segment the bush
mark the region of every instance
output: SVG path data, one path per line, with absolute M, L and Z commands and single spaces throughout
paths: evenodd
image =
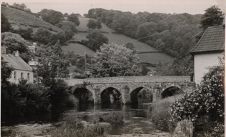
M 104 132 L 105 134 L 104 128 L 102 127 L 98 124 L 89 124 L 86 122 L 82 122 L 77 119 L 72 119 L 74 120 L 67 121 L 61 126 L 57 128 L 51 132 L 51 136 L 56 137 L 104 137 Z
M 49 111 L 50 104 L 49 99 L 47 94 L 47 89 L 41 86 L 34 84 L 27 84 L 26 81 L 21 81 L 18 85 L 12 84 L 7 85 L 7 86 L 2 88 L 2 110 L 3 108 L 2 115 L 2 120 L 6 122 L 16 122 L 16 121 L 25 119 L 28 120 L 34 119 L 36 120 L 40 118 L 41 117 L 35 117 L 48 113 Z
M 191 119 L 194 124 L 195 128 L 195 132 L 197 132 L 210 131 L 212 135 L 215 132 L 211 130 L 218 125 L 216 123 L 223 125 L 224 117 L 224 71 L 223 66 L 219 66 L 213 68 L 205 75 L 203 80 L 198 90 L 188 93 L 182 98 L 174 103 L 171 107 L 171 113 L 173 117 L 174 121 L 180 121 L 184 119 Z M 222 131 L 219 131 L 219 135 L 220 135 Z
M 154 124 L 155 125 L 157 129 L 165 131 L 170 131 L 171 133 L 174 129 L 176 125 L 177 124 L 173 122 L 172 119 L 170 112 L 170 105 L 174 103 L 177 99 L 182 97 L 182 95 L 176 95 L 178 96 L 169 97 L 161 100 L 157 102 L 152 104 L 151 107 L 151 119 Z
M 190 119 L 194 122 L 205 115 L 208 116 L 208 120 L 213 121 L 217 121 L 222 122 L 224 119 L 224 94 L 223 83 L 224 79 L 223 78 L 224 75 L 223 70 L 224 72 L 223 67 L 216 67 L 212 69 L 211 68 L 210 72 L 205 75 L 203 80 L 199 89 L 190 93 L 188 93 L 180 100 L 176 102 L 172 105 L 172 109 L 171 112 L 175 120 L 178 121 L 185 119 Z

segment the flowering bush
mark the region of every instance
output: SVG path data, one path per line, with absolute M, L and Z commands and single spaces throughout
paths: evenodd
M 175 102 L 171 107 L 171 113 L 175 121 L 179 121 L 185 119 L 190 119 L 196 124 L 200 118 L 203 118 L 203 116 L 207 116 L 207 121 L 214 121 L 223 122 L 224 120 L 224 88 L 223 84 L 224 80 L 224 71 L 223 66 L 213 67 L 205 76 L 198 90 L 188 93 L 181 99 Z

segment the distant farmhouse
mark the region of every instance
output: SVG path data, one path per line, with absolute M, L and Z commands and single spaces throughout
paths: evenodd
M 196 46 L 191 50 L 191 54 L 193 55 L 194 59 L 194 81 L 197 83 L 195 84 L 200 84 L 201 81 L 203 77 L 208 71 L 211 67 L 219 65 L 220 58 L 223 58 L 224 54 L 225 44 L 225 29 L 224 25 L 219 25 L 221 26 L 216 26 L 208 27 L 203 34 L 201 38 L 198 42 Z
M 19 52 L 18 51 L 14 54 L 16 55 L 9 54 L 6 54 L 6 52 L 5 48 L 2 48 L 2 53 L 1 58 L 2 56 L 3 61 L 7 62 L 8 65 L 13 68 L 13 70 L 9 79 L 7 80 L 12 83 L 18 84 L 20 80 L 27 80 L 28 83 L 33 83 L 34 81 L 33 72 L 31 67 L 19 56 Z

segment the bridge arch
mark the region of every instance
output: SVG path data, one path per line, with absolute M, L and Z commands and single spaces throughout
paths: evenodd
M 87 88 L 85 87 L 75 87 L 74 89 L 73 87 L 72 93 L 78 100 L 78 107 L 80 110 L 84 110 L 88 108 L 89 107 L 94 105 L 94 93 Z
M 117 106 L 122 104 L 122 95 L 120 91 L 116 88 L 112 87 L 108 87 L 106 88 L 102 91 L 100 95 L 101 99 L 101 106 L 105 108 L 111 107 L 113 106 Z
M 170 86 L 164 89 L 161 93 L 161 98 L 165 98 L 179 94 L 185 93 L 184 92 L 179 86 L 175 86 L 173 85 L 171 86 Z
M 153 93 L 151 93 L 149 88 L 142 86 L 136 88 L 130 92 L 130 97 L 131 105 L 136 107 L 140 104 L 145 103 L 149 103 L 153 101 Z

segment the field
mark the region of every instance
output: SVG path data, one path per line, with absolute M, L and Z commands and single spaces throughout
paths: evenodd
M 86 54 L 90 56 L 92 56 L 96 53 L 95 52 L 83 45 L 76 43 L 68 43 L 67 46 L 63 46 L 62 49 L 64 52 L 65 53 L 67 53 L 73 51 L 74 53 L 75 54 L 79 54 L 77 55 L 84 56 Z
M 134 49 L 138 52 L 145 52 L 143 53 L 139 53 L 138 55 L 141 60 L 141 62 L 146 63 L 154 64 L 163 63 L 172 62 L 173 60 L 174 59 L 170 56 L 146 44 L 131 38 L 121 34 L 111 33 L 102 33 L 109 39 L 109 43 L 124 44 L 128 43 L 133 43 L 134 47 Z M 85 40 L 88 33 L 84 32 L 80 32 L 80 33 L 74 35 L 73 39 L 77 41 Z M 73 53 L 77 53 L 79 51 L 76 51 L 73 49 L 70 50 L 75 52 Z M 72 45 L 72 43 L 70 47 L 74 47 Z M 78 50 L 77 48 L 76 50 Z
M 21 27 L 22 26 L 29 26 L 35 28 L 42 27 L 40 28 L 45 28 L 52 31 L 57 32 L 62 31 L 62 30 L 55 26 L 44 21 L 43 21 L 37 17 L 29 13 L 25 12 L 21 10 L 15 9 L 10 7 L 6 7 L 0 6 L 2 7 L 1 11 L 3 15 L 7 18 L 12 25 L 13 26 Z

